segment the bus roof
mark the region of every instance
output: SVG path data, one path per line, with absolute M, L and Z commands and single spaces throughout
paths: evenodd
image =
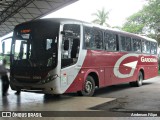
M 66 18 L 42 18 L 44 19 L 39 19 L 27 22 L 17 25 L 18 26 L 26 23 L 30 23 L 38 21 L 49 21 L 60 22 L 58 23 L 63 22 L 73 22 L 74 23 L 75 22 L 80 24 L 84 24 L 85 26 L 85 24 L 93 27 L 98 27 L 98 28 L 110 31 L 115 32 L 118 34 L 124 34 L 129 36 L 133 36 L 141 39 L 145 39 L 149 41 L 156 42 L 157 42 L 155 39 L 149 38 L 148 37 L 136 34 L 127 32 L 113 28 L 106 27 L 91 23 L 84 21 L 74 19 Z
M 91 25 L 94 27 L 96 27 L 106 30 L 118 33 L 123 34 L 125 34 L 131 36 L 138 37 L 139 38 L 149 40 L 147 41 L 158 42 L 154 39 L 150 38 L 146 36 L 144 36 L 137 34 L 131 33 L 117 29 L 113 28 L 106 27 L 95 24 L 92 23 Z

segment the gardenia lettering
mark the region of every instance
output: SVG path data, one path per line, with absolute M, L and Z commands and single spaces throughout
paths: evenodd
M 157 62 L 157 59 L 155 58 L 147 58 L 141 57 L 141 62 Z

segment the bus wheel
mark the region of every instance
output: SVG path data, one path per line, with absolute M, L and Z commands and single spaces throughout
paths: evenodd
M 138 80 L 134 82 L 130 82 L 130 85 L 133 86 L 138 87 L 142 86 L 143 76 L 142 72 L 140 71 L 138 75 Z
M 93 95 L 95 91 L 95 82 L 92 76 L 88 76 L 86 79 L 84 86 L 82 91 L 78 91 L 78 94 L 82 96 L 93 96 Z

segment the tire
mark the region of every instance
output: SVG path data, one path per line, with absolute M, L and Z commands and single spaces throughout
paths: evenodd
M 93 96 L 93 95 L 95 91 L 95 82 L 92 76 L 88 76 L 85 81 L 85 83 L 83 87 L 83 90 L 81 91 L 76 92 L 79 94 L 77 95 L 84 96 Z
M 131 87 L 135 87 L 135 82 L 131 82 L 129 83 Z
M 59 94 L 44 94 L 44 97 L 47 98 L 60 98 L 62 96 Z
M 142 72 L 140 71 L 138 75 L 138 80 L 134 82 L 130 82 L 130 85 L 134 87 L 138 87 L 142 86 L 143 79 L 144 77 Z

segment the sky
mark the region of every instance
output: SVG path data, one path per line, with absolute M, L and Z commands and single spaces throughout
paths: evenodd
M 114 26 L 122 26 L 126 20 L 126 18 L 142 9 L 143 5 L 146 4 L 146 0 L 80 0 L 76 2 L 61 9 L 44 17 L 45 18 L 56 18 L 54 17 L 63 18 L 71 18 L 85 21 L 90 22 L 94 20 L 95 18 L 96 17 L 91 14 L 96 13 L 97 10 L 102 10 L 100 9 L 105 8 L 106 11 L 109 11 L 109 18 L 107 21 L 108 24 L 113 27 Z M 0 40 L 4 39 L 4 38 L 12 35 L 12 33 L 8 35 L 1 38 L 0 39 Z
M 80 20 L 84 20 L 85 21 L 90 22 L 94 20 L 95 16 L 92 15 L 94 12 L 95 14 L 97 10 L 102 10 L 100 9 L 105 8 L 106 11 L 109 11 L 109 19 L 106 21 L 112 26 L 122 26 L 122 25 L 125 21 L 127 17 L 128 17 L 134 13 L 138 12 L 143 6 L 146 2 L 146 0 L 79 0 L 79 1 L 53 13 L 45 17 L 46 18 L 56 17 L 65 18 L 72 18 Z

